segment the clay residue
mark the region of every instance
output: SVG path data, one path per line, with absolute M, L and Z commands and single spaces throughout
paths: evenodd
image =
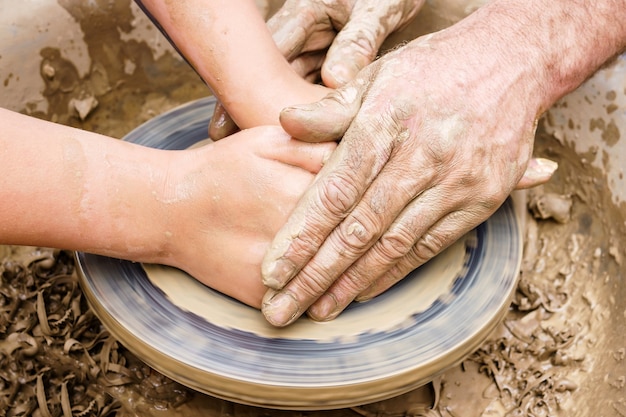
M 442 396 L 437 408 L 442 416 L 474 416 L 489 415 L 508 416 L 529 415 L 564 416 L 623 415 L 624 401 L 620 392 L 626 373 L 623 342 L 626 289 L 623 282 L 624 228 L 624 211 L 612 204 L 604 174 L 587 163 L 569 147 L 541 133 L 537 140 L 537 154 L 559 162 L 559 170 L 539 195 L 566 196 L 571 207 L 557 218 L 543 215 L 527 218 L 525 251 L 518 291 L 503 325 L 459 367 L 447 372 L 442 379 Z M 572 217 L 566 221 L 565 214 Z M 474 401 L 476 406 L 468 406 Z
M 245 332 L 269 339 L 273 338 L 299 340 L 334 341 L 338 343 L 355 340 L 360 335 L 375 332 L 383 332 L 409 325 L 414 317 L 428 308 L 438 299 L 445 299 L 456 280 L 462 275 L 466 256 L 466 247 L 472 236 L 466 236 L 455 243 L 418 271 L 416 279 L 412 279 L 401 292 L 396 293 L 394 297 L 378 301 L 374 315 L 368 308 L 358 308 L 347 311 L 332 322 L 324 323 L 315 322 L 304 317 L 286 328 L 277 328 L 269 324 L 257 310 L 244 305 L 209 289 L 180 270 L 159 265 L 144 265 L 144 270 L 154 286 L 162 291 L 173 304 L 221 328 Z
M 571 196 L 570 220 L 561 223 L 550 217 L 536 219 L 529 214 L 526 220 L 526 243 L 519 286 L 510 309 L 502 325 L 473 353 L 461 364 L 422 388 L 383 402 L 344 410 L 309 412 L 270 411 L 220 400 L 196 393 L 155 372 L 143 364 L 111 338 L 86 305 L 76 284 L 71 258 L 63 252 L 33 248 L 2 248 L 3 260 L 1 268 L 2 332 L 5 336 L 0 343 L 0 376 L 3 382 L 0 398 L 3 409 L 19 412 L 45 407 L 52 413 L 68 404 L 76 410 L 94 410 L 94 415 L 143 416 L 223 416 L 244 414 L 250 416 L 419 416 L 543 415 L 558 416 L 623 415 L 626 405 L 621 393 L 626 382 L 626 351 L 623 340 L 626 291 L 622 281 L 624 247 L 621 243 L 625 235 L 623 210 L 612 204 L 605 177 L 567 146 L 550 137 L 539 135 L 536 153 L 559 162 L 559 170 L 542 192 Z
M 108 2 L 106 7 L 97 7 L 89 2 L 59 2 L 78 23 L 83 32 L 84 41 L 90 58 L 90 68 L 84 75 L 69 57 L 63 54 L 58 45 L 51 44 L 39 51 L 40 66 L 40 76 L 44 83 L 43 97 L 48 102 L 44 112 L 29 105 L 22 112 L 44 119 L 118 138 L 123 136 L 139 124 L 155 116 L 165 110 L 192 99 L 209 95 L 210 91 L 191 68 L 178 56 L 152 24 L 145 30 L 152 31 L 152 38 L 157 40 L 159 54 L 155 52 L 155 42 L 148 42 L 137 35 L 131 36 L 137 25 L 147 25 L 147 18 L 140 20 L 136 18 L 137 10 L 131 0 Z M 94 111 L 99 107 L 107 108 L 102 112 Z

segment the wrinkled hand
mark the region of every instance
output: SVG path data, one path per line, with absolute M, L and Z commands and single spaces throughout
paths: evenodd
M 270 18 L 267 24 L 279 49 L 291 64 L 296 72 L 309 81 L 316 82 L 320 76 L 326 86 L 336 88 L 353 79 L 360 70 L 374 60 L 382 44 L 389 35 L 400 29 L 413 19 L 423 4 L 425 0 L 336 0 L 323 2 L 315 0 L 286 0 L 280 10 Z M 221 139 L 239 130 L 222 106 L 217 105 L 209 126 L 209 136 L 215 140 Z
M 283 54 L 303 76 L 311 73 L 311 56 L 323 54 L 325 58 L 321 71 L 322 82 L 328 87 L 336 88 L 352 80 L 361 69 L 373 61 L 377 55 L 381 45 L 390 34 L 400 29 L 413 19 L 423 4 L 425 0 L 392 0 L 388 1 L 370 0 L 338 0 L 332 1 L 300 0 L 287 0 L 280 10 L 267 22 L 276 43 Z
M 260 309 L 262 297 L 266 290 L 262 283 L 260 274 L 262 258 L 275 234 L 284 223 L 298 200 L 335 147 L 335 143 L 314 144 L 293 140 L 279 127 L 268 126 L 246 130 L 236 134 L 229 140 L 211 144 L 198 149 L 179 152 L 171 165 L 168 176 L 172 197 L 166 202 L 171 211 L 166 217 L 172 224 L 168 225 L 171 237 L 172 259 L 161 262 L 178 267 L 209 286 Z
M 315 320 L 332 320 L 353 300 L 367 300 L 381 293 L 489 217 L 516 186 L 526 187 L 547 181 L 557 166 L 550 161 L 534 160 L 524 176 L 531 156 L 537 120 L 541 112 L 536 82 L 519 62 L 508 62 L 504 50 L 489 50 L 460 29 L 445 31 L 418 39 L 388 54 L 361 71 L 355 80 L 316 104 L 287 108 L 281 115 L 282 126 L 293 136 L 309 141 L 344 138 L 275 239 L 263 263 L 263 280 L 270 289 L 264 299 L 263 312 L 270 323 L 277 326 L 286 326 L 306 311 Z

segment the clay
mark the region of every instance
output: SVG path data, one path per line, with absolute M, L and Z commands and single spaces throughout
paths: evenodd
M 560 223 L 565 223 L 570 220 L 570 214 L 573 202 L 571 196 L 554 193 L 545 193 L 543 185 L 529 191 L 529 208 L 534 217 L 540 219 L 549 219 L 551 218 Z
M 265 338 L 331 340 L 351 340 L 364 333 L 384 331 L 402 326 L 407 319 L 425 310 L 436 300 L 445 297 L 463 267 L 465 242 L 460 239 L 426 267 L 434 273 L 424 272 L 424 280 L 416 280 L 415 286 L 410 287 L 391 302 L 380 307 L 374 315 L 368 313 L 367 309 L 361 309 L 343 316 L 331 323 L 320 324 L 305 318 L 284 329 L 277 329 L 266 322 L 259 311 L 238 303 L 209 290 L 180 270 L 158 265 L 144 265 L 144 269 L 152 283 L 163 292 L 176 305 L 220 327 L 229 328 L 252 333 Z
M 626 367 L 620 356 L 624 326 L 623 317 L 626 291 L 622 282 L 621 268 L 616 259 L 623 255 L 623 248 L 615 249 L 611 242 L 624 234 L 624 212 L 610 202 L 611 196 L 603 192 L 606 188 L 605 175 L 593 168 L 567 146 L 541 133 L 538 138 L 538 153 L 559 161 L 559 169 L 554 179 L 545 186 L 545 192 L 557 195 L 572 195 L 571 220 L 562 223 L 529 217 L 527 221 L 527 236 L 525 256 L 518 290 L 510 311 L 503 324 L 481 347 L 456 369 L 448 372 L 442 378 L 442 399 L 439 405 L 442 416 L 519 415 L 556 415 L 579 416 L 609 414 L 622 403 L 613 384 L 626 372 Z M 479 404 L 471 413 L 465 407 L 472 399 L 479 398 Z

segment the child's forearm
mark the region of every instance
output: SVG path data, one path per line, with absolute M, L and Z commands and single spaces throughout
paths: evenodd
M 0 243 L 45 246 L 88 251 L 100 254 L 137 260 L 154 261 L 151 255 L 164 250 L 158 245 L 165 244 L 166 225 L 162 220 L 158 199 L 161 195 L 165 164 L 158 151 L 105 137 L 100 135 L 43 121 L 0 108 L 0 165 L 2 169 L 0 180 Z
M 278 124 L 279 111 L 290 105 L 315 101 L 327 94 L 324 88 L 310 84 L 297 75 L 277 48 L 254 2 L 250 0 L 185 0 L 168 2 L 161 0 L 140 0 L 141 4 L 159 23 L 179 50 L 207 83 L 239 127 L 244 128 L 267 124 Z

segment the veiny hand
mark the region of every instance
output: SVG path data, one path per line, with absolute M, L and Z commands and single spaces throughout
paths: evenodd
M 266 22 L 278 47 L 297 73 L 311 82 L 316 82 L 320 77 L 326 86 L 336 88 L 353 79 L 360 70 L 375 59 L 382 44 L 388 36 L 410 22 L 415 17 L 425 0 L 333 0 L 329 1 L 307 0 L 286 0 L 282 7 Z M 237 127 L 222 106 L 217 105 L 209 126 L 209 136 L 216 141 L 238 131 Z
M 542 89 L 527 57 L 507 54 L 506 43 L 491 42 L 493 33 L 462 22 L 444 31 L 418 39 L 388 54 L 361 71 L 355 79 L 317 104 L 287 108 L 281 115 L 282 126 L 295 137 L 312 142 L 343 138 L 340 144 L 276 237 L 263 262 L 263 281 L 269 288 L 262 309 L 268 321 L 277 326 L 288 325 L 306 311 L 315 320 L 332 320 L 353 300 L 367 300 L 381 293 L 489 217 L 516 186 L 526 187 L 547 181 L 557 167 L 552 161 L 534 160 L 524 177 L 531 156 L 537 120 L 543 110 Z
M 169 176 L 170 199 L 164 202 L 171 212 L 166 216 L 172 241 L 170 259 L 161 262 L 181 268 L 200 281 L 247 304 L 259 308 L 265 291 L 260 274 L 262 258 L 275 234 L 283 224 L 299 199 L 336 146 L 333 142 L 322 144 L 312 144 L 291 139 L 281 128 L 269 126 L 249 129 L 233 135 L 228 141 L 222 141 L 197 149 L 179 152 L 170 165 Z

